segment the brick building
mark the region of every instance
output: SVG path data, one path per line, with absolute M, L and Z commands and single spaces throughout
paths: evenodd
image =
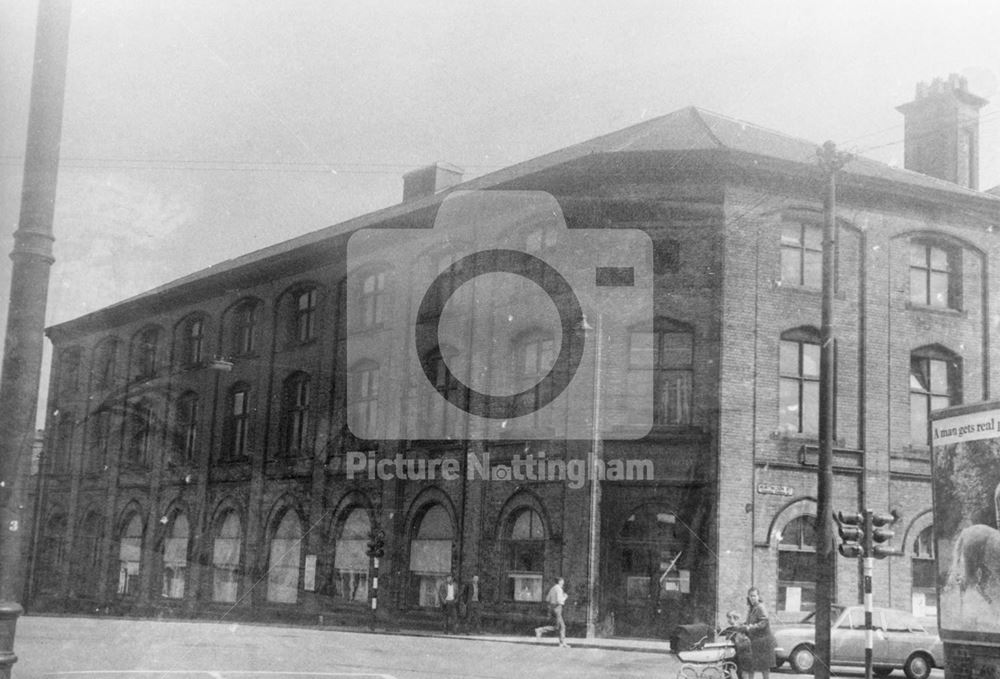
M 557 574 L 567 579 L 569 624 L 583 625 L 590 609 L 603 633 L 664 636 L 678 623 L 719 620 L 725 609 L 742 609 L 746 587 L 756 583 L 780 618 L 795 618 L 813 605 L 822 201 L 824 184 L 813 144 L 694 108 L 688 108 L 461 184 L 457 168 L 438 165 L 407 176 L 404 203 L 227 262 L 48 330 L 54 349 L 48 434 L 30 582 L 33 608 L 338 622 L 366 616 L 373 578 L 365 546 L 374 527 L 386 530 L 386 553 L 380 564 L 378 608 L 404 620 L 436 619 L 434 592 L 446 573 L 481 576 L 486 620 L 525 631 L 537 621 L 544 590 Z M 642 229 L 652 239 L 653 323 L 604 327 L 606 417 L 623 421 L 650 405 L 628 400 L 645 385 L 654 390 L 651 433 L 635 441 L 510 435 L 483 441 L 465 439 L 431 403 L 412 403 L 412 418 L 440 425 L 440 435 L 378 443 L 353 436 L 347 420 L 378 421 L 375 395 L 406 391 L 388 368 L 395 354 L 373 334 L 373 359 L 349 363 L 346 346 L 349 308 L 374 328 L 406 289 L 390 265 L 365 271 L 348 285 L 347 236 L 361 227 L 429 228 L 453 187 L 476 191 L 544 191 L 556 198 L 569 229 Z M 992 272 L 1000 261 L 1000 198 L 977 190 L 977 110 L 985 103 L 955 78 L 919 88 L 916 99 L 905 105 L 907 171 L 859 158 L 847 165 L 839 183 L 835 302 L 836 388 L 835 509 L 894 508 L 902 515 L 895 542 L 906 554 L 876 565 L 875 601 L 932 616 L 935 605 L 926 417 L 932 408 L 991 397 L 1000 378 Z M 497 466 L 523 454 L 567 464 L 597 450 L 604 461 L 649 460 L 653 472 L 639 479 L 572 484 L 559 480 L 469 478 L 467 466 L 486 452 Z M 360 453 L 367 460 L 454 460 L 462 472 L 452 479 L 351 478 L 347 464 Z M 522 377 L 537 377 L 560 344 L 552 336 L 522 331 L 504 347 Z M 835 582 L 838 600 L 859 600 L 859 568 L 841 558 Z M 546 238 L 528 229 L 518 247 L 545 257 Z M 648 371 L 634 368 L 644 354 L 655 357 Z

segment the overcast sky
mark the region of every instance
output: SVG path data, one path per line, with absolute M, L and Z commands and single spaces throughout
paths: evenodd
M 217 262 L 400 201 L 403 172 L 441 159 L 460 166 L 470 178 L 691 104 L 819 143 L 827 139 L 884 162 L 902 164 L 902 117 L 894 107 L 913 98 L 915 83 L 956 72 L 968 76 L 971 91 L 992 100 L 981 112 L 981 187 L 1000 185 L 999 4 L 994 2 L 714 2 L 705 0 L 510 2 L 342 2 L 338 0 L 73 0 L 61 166 L 55 225 L 56 246 L 48 314 L 50 323 L 67 320 Z M 0 254 L 0 322 L 5 323 L 13 230 L 18 218 L 37 3 L 32 0 L 0 0 Z

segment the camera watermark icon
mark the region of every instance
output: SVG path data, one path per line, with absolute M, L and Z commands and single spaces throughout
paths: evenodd
M 432 229 L 371 228 L 352 233 L 348 245 L 346 293 L 347 423 L 358 438 L 384 440 L 607 438 L 631 439 L 645 436 L 652 424 L 654 355 L 644 346 L 630 346 L 631 332 L 653 328 L 652 242 L 648 234 L 635 228 L 569 229 L 558 201 L 550 194 L 534 191 L 482 191 L 452 193 L 440 204 Z

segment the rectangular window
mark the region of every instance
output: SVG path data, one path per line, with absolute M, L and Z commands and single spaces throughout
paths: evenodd
M 782 340 L 779 349 L 779 426 L 782 431 L 814 434 L 818 432 L 820 346 L 809 342 L 789 340 Z
M 912 356 L 911 360 L 910 383 L 910 440 L 913 445 L 926 446 L 930 444 L 928 423 L 931 411 L 947 407 L 958 403 L 958 386 L 960 377 L 957 362 L 923 356 Z
M 947 249 L 918 241 L 911 241 L 909 248 L 910 256 L 910 301 L 911 305 L 941 308 L 958 308 L 957 286 L 953 284 L 955 270 L 952 257 Z
M 626 407 L 630 423 L 652 422 L 659 425 L 686 426 L 692 422 L 693 372 L 693 333 L 679 328 L 669 327 L 655 331 L 632 331 L 629 336 L 629 368 L 626 397 Z M 647 395 L 653 392 L 653 402 L 649 403 Z M 650 365 L 654 366 L 652 372 L 645 368 Z
M 782 224 L 781 239 L 781 280 L 783 284 L 819 289 L 822 284 L 822 226 L 787 222 Z
M 362 314 L 361 327 L 368 328 L 381 325 L 383 321 L 384 305 L 385 272 L 369 274 L 363 281 L 361 295 L 362 299 L 361 310 Z
M 232 393 L 231 430 L 230 452 L 232 458 L 237 459 L 246 456 L 249 407 L 248 400 L 248 392 L 244 390 L 238 390 Z

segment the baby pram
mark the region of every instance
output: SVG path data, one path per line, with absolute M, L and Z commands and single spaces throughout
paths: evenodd
M 677 654 L 683 664 L 678 672 L 678 679 L 737 679 L 737 667 L 735 662 L 736 650 L 734 643 L 730 640 L 723 637 L 713 641 L 709 641 L 708 637 L 702 637 L 691 650 L 681 651 Z

